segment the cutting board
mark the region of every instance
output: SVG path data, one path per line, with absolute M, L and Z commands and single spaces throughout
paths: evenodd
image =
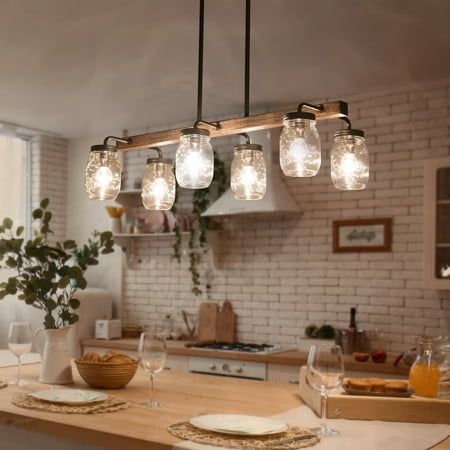
M 232 308 L 231 302 L 227 300 L 222 304 L 222 309 L 218 312 L 216 326 L 216 342 L 234 343 L 235 341 L 236 320 L 236 316 Z
M 332 419 L 347 419 L 376 420 L 402 422 L 450 424 L 450 400 L 446 400 L 413 396 L 409 398 L 393 397 L 377 397 L 349 395 L 340 390 L 329 395 L 327 406 L 327 418 Z M 310 386 L 306 379 L 306 367 L 302 367 L 300 371 L 300 389 L 299 394 L 303 401 L 319 415 L 321 400 L 319 391 Z
M 197 339 L 202 342 L 207 341 L 216 341 L 216 325 L 218 313 L 218 304 L 214 303 L 205 302 L 200 305 L 199 316 L 198 335 Z

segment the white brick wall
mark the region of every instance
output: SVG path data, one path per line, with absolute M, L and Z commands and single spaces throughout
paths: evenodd
M 66 212 L 67 174 L 67 140 L 58 137 L 42 136 L 33 136 L 31 139 L 31 204 L 32 208 L 39 206 L 40 201 L 44 198 L 50 198 L 50 204 L 49 208 L 53 214 L 52 223 L 52 229 L 54 232 L 51 239 L 58 240 L 64 240 L 66 237 Z
M 319 325 L 326 321 L 337 327 L 348 327 L 350 306 L 358 307 L 358 324 L 366 329 L 378 328 L 385 333 L 390 350 L 402 351 L 420 334 L 450 334 L 450 292 L 423 290 L 423 160 L 450 155 L 450 80 L 428 84 L 423 90 L 409 88 L 347 97 L 354 127 L 365 129 L 370 153 L 371 171 L 368 190 L 357 192 L 339 192 L 333 188 L 329 173 L 329 150 L 333 141 L 332 131 L 340 125 L 335 122 L 319 123 L 323 147 L 323 165 L 317 177 L 301 179 L 285 178 L 285 182 L 303 212 L 302 218 L 276 215 L 257 220 L 243 216 L 233 220 L 233 230 L 221 232 L 220 264 L 216 271 L 211 296 L 213 301 L 231 300 L 238 315 L 239 340 L 262 341 L 295 345 L 295 339 L 311 321 Z M 182 308 L 193 312 L 204 299 L 192 296 L 187 256 L 183 257 L 181 265 L 170 259 L 172 239 L 165 237 L 158 239 L 144 239 L 136 241 L 136 252 L 141 261 L 124 272 L 124 317 L 126 322 L 144 324 L 162 319 L 166 312 L 175 312 L 178 320 Z M 374 254 L 368 253 L 332 254 L 332 221 L 336 219 L 391 216 L 393 220 L 393 252 Z M 134 179 L 142 173 L 147 152 L 130 152 L 125 157 L 128 189 L 132 187 Z M 232 137 L 215 141 L 215 147 L 225 159 L 230 160 Z M 185 193 L 181 199 L 184 206 L 189 209 L 189 196 Z M 202 266 L 202 273 L 209 266 L 206 262 Z M 174 147 L 168 151 L 173 157 Z

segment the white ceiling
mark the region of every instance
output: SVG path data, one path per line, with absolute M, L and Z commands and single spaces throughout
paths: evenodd
M 195 115 L 198 9 L 198 0 L 1 0 L 0 8 L 0 119 L 64 134 L 71 137 L 126 128 L 133 129 L 192 121 Z M 251 100 L 253 109 L 272 108 L 305 100 L 398 86 L 450 76 L 450 0 L 253 0 L 252 19 Z M 206 0 L 204 115 L 207 119 L 242 114 L 244 0 Z

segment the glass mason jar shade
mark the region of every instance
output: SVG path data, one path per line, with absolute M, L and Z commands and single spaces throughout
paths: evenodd
M 331 152 L 331 176 L 333 184 L 337 189 L 344 190 L 361 190 L 366 188 L 369 178 L 369 157 L 363 132 L 359 130 L 350 130 L 338 131 L 335 135 L 335 140 Z
M 144 207 L 149 210 L 169 210 L 173 206 L 175 199 L 175 192 L 176 186 L 175 177 L 173 173 L 173 166 L 171 160 L 162 158 L 149 158 L 147 162 L 142 183 L 142 191 L 141 195 Z
M 184 188 L 197 189 L 208 188 L 212 181 L 214 172 L 214 154 L 213 149 L 210 143 L 210 136 L 208 131 L 204 129 L 194 128 L 190 128 L 182 130 L 179 144 L 176 154 L 176 178 L 180 186 Z
M 85 191 L 88 198 L 92 200 L 114 200 L 119 193 L 121 182 L 121 174 L 122 166 L 116 148 L 112 146 L 101 145 L 91 147 L 89 160 L 85 170 Z M 96 150 L 97 146 L 101 150 Z
M 234 147 L 234 155 L 231 166 L 231 188 L 235 198 L 238 200 L 259 200 L 264 197 L 266 190 L 266 168 L 261 145 L 255 144 L 246 144 L 242 145 L 238 145 Z
M 284 126 L 280 136 L 280 163 L 282 171 L 286 176 L 295 177 L 311 177 L 317 174 L 321 165 L 321 143 L 319 134 L 317 128 L 314 114 L 302 112 L 288 113 L 284 118 L 283 122 Z

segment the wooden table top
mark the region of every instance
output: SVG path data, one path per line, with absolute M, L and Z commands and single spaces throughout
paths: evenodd
M 166 340 L 169 354 L 191 356 L 199 356 L 213 358 L 221 358 L 225 359 L 249 361 L 264 362 L 275 364 L 299 366 L 306 365 L 308 353 L 303 351 L 293 350 L 289 350 L 268 354 L 256 354 L 243 352 L 223 351 L 186 347 L 186 342 Z M 349 355 L 344 355 L 344 364 L 346 369 L 351 371 L 372 372 L 383 374 L 391 374 L 408 375 L 409 371 L 409 367 L 402 365 L 398 367 L 393 367 L 393 362 L 396 355 L 388 355 L 388 360 L 384 363 L 362 362 L 355 361 L 353 357 Z M 136 351 L 138 346 L 138 339 L 126 339 L 104 340 L 89 338 L 84 338 L 80 340 L 82 346 L 91 347 L 109 348 L 119 350 Z
M 165 407 L 155 410 L 145 409 L 138 404 L 147 400 L 149 393 L 149 380 L 140 368 L 135 377 L 125 390 L 105 391 L 127 400 L 132 404 L 129 409 L 118 412 L 94 415 L 69 415 L 41 412 L 15 407 L 10 400 L 15 396 L 26 391 L 13 385 L 0 390 L 0 424 L 9 425 L 103 447 L 114 450 L 121 450 L 128 448 L 135 450 L 170 450 L 177 440 L 166 431 L 170 424 L 188 419 L 203 413 L 235 413 L 268 416 L 284 412 L 300 405 L 301 401 L 297 395 L 298 386 L 196 374 L 165 371 L 156 376 L 154 398 L 163 403 Z M 32 364 L 22 367 L 22 377 L 37 381 L 40 364 Z M 15 378 L 17 367 L 0 369 L 0 378 L 5 380 Z M 86 388 L 74 366 L 75 387 Z M 49 389 L 50 385 L 45 385 L 34 381 L 29 390 Z

